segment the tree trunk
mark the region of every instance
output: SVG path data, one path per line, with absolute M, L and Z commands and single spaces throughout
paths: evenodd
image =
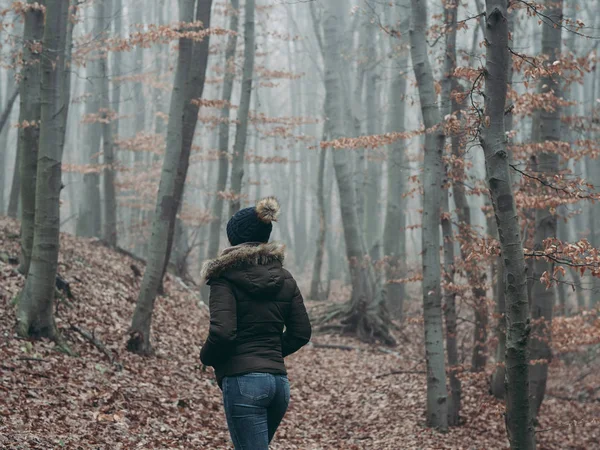
M 506 304 L 505 297 L 506 283 L 504 265 L 500 256 L 492 263 L 492 271 L 496 271 L 496 280 L 493 286 L 494 290 L 495 310 L 497 321 L 495 328 L 495 334 L 497 342 L 495 354 L 495 360 L 496 366 L 491 381 L 491 392 L 496 398 L 505 399 L 505 386 L 504 382 L 506 374 L 505 360 L 506 346 Z M 508 135 L 513 129 L 513 114 L 509 108 L 507 113 L 505 113 L 505 133 Z M 513 35 L 513 41 L 515 40 L 514 29 L 514 19 L 513 10 L 509 10 L 508 15 L 509 25 L 508 23 L 509 35 Z M 508 67 L 507 81 L 508 87 L 512 88 L 513 72 L 513 65 L 509 62 Z M 489 221 L 494 225 L 493 236 L 498 238 L 498 228 L 495 221 Z M 514 159 L 511 151 L 509 149 L 509 161 L 513 163 Z M 518 185 L 518 179 L 513 179 L 513 186 Z M 512 143 L 509 138 L 508 144 Z
M 6 105 L 0 116 L 0 134 L 4 129 L 4 127 L 8 120 L 12 111 L 12 109 L 17 97 L 19 96 L 19 88 L 15 88 L 9 97 Z
M 533 424 L 529 412 L 528 371 L 529 373 L 527 345 L 530 328 L 528 313 L 527 281 L 523 248 L 521 242 L 520 227 L 512 189 L 505 129 L 505 106 L 507 94 L 507 74 L 511 61 L 508 50 L 508 23 L 507 0 L 486 0 L 487 15 L 486 20 L 486 43 L 487 41 L 485 76 L 485 115 L 490 122 L 483 125 L 480 141 L 484 151 L 486 164 L 486 174 L 497 222 L 506 282 L 506 383 L 506 414 L 505 419 L 511 449 L 527 450 L 535 448 Z
M 457 375 L 459 368 L 457 341 L 457 325 L 456 320 L 457 316 L 455 300 L 457 294 L 453 291 L 455 271 L 455 243 L 449 203 L 449 183 L 448 176 L 450 168 L 446 165 L 446 175 L 444 183 L 446 187 L 443 192 L 443 213 L 441 222 L 444 241 L 444 276 L 447 287 L 444 292 L 444 312 L 446 327 L 446 343 L 449 367 L 448 372 L 449 376 L 450 398 L 448 409 L 448 425 L 453 426 L 459 425 L 461 400 L 461 383 Z M 458 5 L 457 1 L 447 1 L 444 5 L 444 21 L 446 28 L 446 44 L 444 76 L 442 88 L 442 111 L 444 116 L 460 113 L 460 106 L 452 98 L 452 90 L 457 88 L 458 84 L 455 80 L 454 73 L 456 66 L 456 33 Z M 453 153 L 459 153 L 460 138 L 454 133 L 451 137 L 451 145 Z M 456 192 L 455 177 L 452 177 L 454 194 Z
M 364 204 L 364 227 L 367 250 L 373 260 L 377 260 L 381 257 L 382 219 L 381 215 L 382 209 L 380 203 L 381 193 L 382 163 L 373 156 L 369 157 L 369 150 L 366 154 L 366 166 L 364 191 L 362 197 Z M 380 76 L 377 64 L 379 58 L 376 43 L 376 26 L 370 20 L 365 24 L 367 43 L 367 70 L 365 76 L 366 104 L 366 135 L 376 135 L 380 131 L 378 125 L 379 121 L 377 116 L 380 112 L 379 95 Z
M 210 225 L 210 233 L 208 244 L 207 259 L 213 259 L 217 256 L 220 246 L 220 239 L 222 230 L 224 201 L 223 194 L 226 188 L 229 162 L 229 129 L 230 109 L 229 105 L 231 100 L 235 75 L 235 58 L 239 17 L 239 0 L 230 0 L 232 11 L 230 18 L 229 29 L 236 33 L 229 36 L 225 53 L 225 72 L 222 97 L 224 104 L 220 112 L 221 121 L 218 127 L 218 143 L 219 157 L 217 181 L 213 206 L 213 220 Z
M 383 245 L 384 255 L 387 259 L 386 270 L 386 291 L 388 308 L 398 320 L 403 321 L 403 305 L 406 294 L 405 289 L 405 284 L 398 281 L 406 276 L 406 240 L 405 236 L 406 218 L 405 210 L 407 201 L 403 198 L 406 188 L 405 181 L 408 177 L 406 173 L 406 144 L 404 140 L 398 140 L 390 146 L 388 156 L 386 213 L 383 238 Z M 399 54 L 394 60 L 391 88 L 390 122 L 388 126 L 390 132 L 405 132 L 406 96 L 407 83 L 404 71 L 409 67 L 409 55 L 405 47 L 407 43 L 404 34 L 409 25 L 409 19 L 398 5 L 394 9 L 397 31 L 393 36 L 402 38 L 392 40 L 392 46 L 397 45 Z M 403 6 L 407 6 L 407 0 Z
M 7 212 L 8 216 L 13 218 L 17 218 L 20 195 L 20 185 L 21 187 L 20 178 L 20 170 L 17 169 L 21 167 L 21 154 L 17 150 L 16 154 L 13 174 L 9 198 L 9 202 Z
M 440 236 L 439 232 L 443 169 L 442 155 L 444 144 L 444 136 L 442 132 L 440 112 L 437 105 L 432 69 L 429 61 L 426 36 L 427 22 L 427 0 L 411 0 L 412 11 L 410 37 L 413 68 L 417 81 L 422 114 L 425 127 L 428 131 L 425 140 L 425 153 L 423 167 L 422 260 L 423 276 L 423 302 L 427 372 L 427 426 L 446 430 L 448 419 L 447 414 L 448 408 L 447 399 L 443 337 L 441 293 Z
M 19 88 L 15 88 L 8 99 L 0 118 L 0 171 L 0 213 L 4 212 L 4 199 L 5 177 L 7 173 L 5 165 L 6 163 L 6 157 L 8 153 L 7 145 L 8 143 L 9 127 L 4 127 L 8 122 L 12 112 L 13 107 L 17 97 L 19 96 Z M 19 167 L 15 166 L 14 172 L 19 172 Z M 18 155 L 18 148 L 17 153 Z
M 164 158 L 159 189 L 153 223 L 150 252 L 130 330 L 130 338 L 127 345 L 128 350 L 143 355 L 148 355 L 152 353 L 150 338 L 151 325 L 154 303 L 162 279 L 172 243 L 176 216 L 181 199 L 188 165 L 191 145 L 199 108 L 191 102 L 203 88 L 208 52 L 209 40 L 206 36 L 202 42 L 197 43 L 185 38 L 180 38 L 177 68 L 171 101 L 167 134 L 167 150 Z M 194 21 L 194 12 L 195 0 L 180 0 L 180 21 L 189 23 Z M 197 15 L 205 27 L 209 26 L 212 0 L 198 0 Z
M 377 289 L 374 275 L 371 265 L 365 259 L 367 254 L 360 224 L 357 215 L 353 172 L 350 155 L 342 150 L 333 149 L 332 153 L 339 194 L 343 227 L 346 245 L 346 254 L 350 267 L 352 290 L 351 299 L 344 309 L 339 311 L 342 321 L 343 331 L 357 335 L 359 339 L 367 341 L 378 339 L 387 344 L 395 343 L 389 332 L 390 321 L 384 298 Z M 344 119 L 342 83 L 342 74 L 344 66 L 341 56 L 345 9 L 348 5 L 345 0 L 331 0 L 325 9 L 324 17 L 325 87 L 326 91 L 325 106 L 325 114 L 331 139 L 337 139 L 344 136 Z
M 544 272 L 553 273 L 554 263 L 538 258 L 534 263 L 534 283 L 531 302 L 531 315 L 534 322 L 530 344 L 530 358 L 537 362 L 530 367 L 530 377 L 531 413 L 535 419 L 544 398 L 548 373 L 548 364 L 552 357 L 550 346 L 551 342 L 551 326 L 556 297 L 555 286 L 547 287 L 540 279 Z M 544 250 L 544 240 L 557 237 L 557 216 L 550 208 L 536 209 L 535 220 L 535 235 L 534 250 Z M 543 109 L 539 112 L 540 116 L 539 142 L 552 142 L 561 140 L 560 128 L 561 124 L 560 116 L 561 110 L 560 105 L 555 105 L 550 111 Z M 544 24 L 542 35 L 542 53 L 549 56 L 549 65 L 561 57 L 562 35 L 562 27 Z M 537 170 L 541 177 L 550 179 L 559 172 L 559 156 L 555 153 L 540 152 L 537 156 Z M 561 95 L 561 88 L 556 76 L 544 76 L 540 83 L 540 93 L 553 93 L 558 99 Z M 547 14 L 554 23 L 561 23 L 563 16 L 563 0 L 547 1 Z
M 190 91 L 188 95 L 190 99 L 185 105 L 184 109 L 183 126 L 182 148 L 176 175 L 174 195 L 177 211 L 170 221 L 167 242 L 167 249 L 162 273 L 160 289 L 162 293 L 162 284 L 168 265 L 173 245 L 177 221 L 177 215 L 182 209 L 185 182 L 189 166 L 189 160 L 198 117 L 199 107 L 197 103 L 190 100 L 202 98 L 208 61 L 209 47 L 209 38 L 193 44 L 193 65 L 191 69 Z M 201 22 L 206 30 L 210 27 L 211 11 L 212 0 L 197 0 L 196 21 Z
M 76 234 L 85 237 L 100 237 L 102 233 L 101 215 L 102 203 L 100 199 L 100 172 L 95 170 L 88 170 L 83 177 L 83 190 L 80 201 L 77 219 Z M 104 55 L 99 49 L 91 53 L 86 70 L 87 84 L 85 111 L 86 117 L 99 114 L 103 93 L 104 80 L 101 73 Z M 99 119 L 82 125 L 85 137 L 83 144 L 84 150 L 84 163 L 93 166 L 100 165 L 99 154 L 103 131 L 103 125 Z M 104 18 L 98 15 L 104 8 L 104 0 L 99 0 L 94 7 L 94 23 L 92 31 L 92 35 L 99 39 L 104 35 Z
M 317 239 L 317 250 L 314 263 L 311 284 L 310 295 L 310 299 L 317 300 L 323 299 L 321 287 L 321 276 L 326 239 L 326 221 L 324 184 L 327 149 L 320 149 L 319 162 L 317 178 L 317 197 L 318 205 L 319 227 L 319 231 Z M 323 132 L 326 140 L 327 133 Z
M 244 172 L 245 152 L 247 136 L 248 122 L 248 115 L 251 101 L 255 52 L 255 0 L 246 0 L 244 8 L 245 15 L 244 20 L 244 57 L 243 74 L 240 103 L 238 111 L 238 123 L 236 127 L 235 141 L 233 151 L 233 155 L 231 175 L 231 192 L 233 197 L 230 203 L 229 216 L 233 215 L 241 208 L 242 183 Z
M 105 166 L 103 179 L 104 207 L 104 225 L 102 233 L 105 241 L 112 247 L 117 247 L 117 208 L 115 182 L 114 159 L 113 124 L 108 117 L 111 110 L 110 91 L 108 75 L 108 55 L 102 55 L 99 61 L 99 74 L 101 82 L 101 109 L 104 120 L 102 124 L 103 160 Z M 112 16 L 113 9 L 111 0 L 101 0 L 95 5 L 99 32 L 104 33 L 108 25 L 106 21 L 107 17 Z M 101 36 L 96 35 L 98 39 Z
M 19 132 L 18 151 L 20 155 L 20 178 L 21 222 L 21 254 L 19 270 L 22 274 L 27 274 L 29 270 L 34 234 L 36 195 L 36 177 L 39 142 L 41 105 L 40 92 L 41 71 L 40 66 L 40 54 L 36 51 L 32 51 L 32 46 L 37 45 L 43 36 L 44 28 L 44 13 L 38 9 L 30 9 L 25 14 L 23 57 L 23 67 L 21 71 L 21 99 L 19 123 L 30 122 L 31 126 L 20 128 Z M 29 0 L 29 4 L 36 3 L 36 0 Z
M 18 301 L 17 320 L 17 331 L 22 336 L 45 337 L 58 340 L 59 336 L 54 319 L 53 306 L 59 247 L 61 172 L 61 164 L 64 140 L 64 132 L 69 101 L 69 90 L 65 90 L 65 78 L 70 76 L 66 66 L 65 54 L 68 54 L 69 0 L 46 0 L 45 27 L 43 37 L 43 58 L 41 58 L 41 116 L 35 204 L 35 224 L 32 256 L 26 283 Z

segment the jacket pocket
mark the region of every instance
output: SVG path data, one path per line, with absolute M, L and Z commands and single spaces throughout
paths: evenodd
M 274 380 L 272 375 L 264 373 L 252 373 L 236 377 L 240 393 L 242 396 L 255 401 L 262 400 L 270 397 L 274 390 L 272 385 Z

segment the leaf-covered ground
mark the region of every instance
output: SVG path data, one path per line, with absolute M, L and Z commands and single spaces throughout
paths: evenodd
M 198 362 L 199 344 L 207 332 L 208 312 L 199 302 L 198 293 L 170 275 L 166 283 L 167 296 L 157 299 L 154 318 L 153 339 L 157 356 L 145 359 L 125 352 L 126 333 L 140 283 L 130 266 L 138 263 L 95 242 L 62 235 L 59 273 L 71 284 L 74 300 L 58 302 L 57 323 L 78 357 L 70 357 L 56 351 L 52 343 L 21 340 L 14 335 L 15 315 L 11 301 L 24 282 L 6 256 L 18 256 L 18 223 L 0 217 L 0 449 L 230 449 L 219 391 L 210 371 L 203 372 Z M 352 350 L 309 346 L 287 360 L 292 390 L 292 403 L 273 444 L 272 449 L 507 449 L 502 413 L 503 405 L 488 394 L 487 374 L 463 373 L 464 425 L 443 434 L 424 428 L 425 378 L 423 372 L 422 329 L 418 319 L 407 322 L 398 347 L 391 352 L 335 336 L 315 334 L 314 343 L 350 346 Z M 600 380 L 592 362 L 579 370 L 557 363 L 551 370 L 550 396 L 544 403 L 539 426 L 538 449 L 600 449 L 600 402 L 593 390 Z M 88 332 L 105 345 L 114 362 L 72 327 Z M 311 310 L 322 306 L 310 304 Z

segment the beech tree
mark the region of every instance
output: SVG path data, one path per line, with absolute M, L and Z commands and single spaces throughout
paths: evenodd
M 403 140 L 399 140 L 389 147 L 387 178 L 387 187 L 388 191 L 383 239 L 383 249 L 385 257 L 388 258 L 386 269 L 386 287 L 387 301 L 391 312 L 402 321 L 404 300 L 406 295 L 405 286 L 402 280 L 406 275 L 406 262 L 405 258 L 406 244 L 404 229 L 406 222 L 406 201 L 402 198 L 406 188 L 406 145 Z M 407 86 L 405 73 L 409 64 L 408 43 L 406 37 L 406 32 L 409 26 L 409 17 L 404 14 L 403 7 L 408 7 L 408 1 L 394 7 L 394 23 L 392 35 L 392 44 L 394 59 L 392 79 L 390 88 L 391 100 L 389 123 L 389 131 L 401 133 L 405 131 L 406 98 Z
M 83 143 L 84 162 L 88 164 L 100 164 L 99 155 L 103 133 L 103 122 L 98 119 L 101 115 L 100 110 L 102 103 L 104 80 L 107 74 L 102 73 L 104 56 L 99 44 L 88 57 L 88 62 L 86 68 L 86 96 L 84 126 L 85 137 Z M 83 176 L 83 194 L 80 201 L 77 219 L 77 234 L 84 237 L 100 237 L 102 233 L 101 213 L 102 209 L 97 206 L 102 204 L 100 197 L 100 173 L 95 170 L 88 170 Z M 100 0 L 94 4 L 92 34 L 96 39 L 101 40 L 105 29 L 104 6 L 104 0 Z
M 394 343 L 393 339 L 389 334 L 389 320 L 384 299 L 376 284 L 372 266 L 364 259 L 367 255 L 366 247 L 356 208 L 357 202 L 355 189 L 353 185 L 353 172 L 349 154 L 341 148 L 333 148 L 333 163 L 340 201 L 340 207 L 346 247 L 346 255 L 349 263 L 352 288 L 351 298 L 347 304 L 331 313 L 326 319 L 341 318 L 342 329 L 355 334 L 360 338 L 367 340 L 376 338 L 388 343 Z M 338 139 L 344 136 L 344 103 L 342 93 L 344 64 L 341 55 L 343 46 L 341 36 L 344 29 L 344 12 L 345 0 L 335 0 L 325 7 L 323 23 L 323 36 L 325 63 L 325 87 L 326 91 L 325 114 L 328 122 L 327 126 L 331 139 Z
M 238 32 L 239 14 L 239 0 L 231 0 L 230 5 L 231 5 L 229 29 L 235 33 L 229 34 L 224 59 L 225 73 L 224 77 L 222 94 L 221 98 L 223 102 L 220 114 L 221 120 L 218 126 L 218 140 L 219 162 L 217 180 L 213 204 L 213 212 L 214 218 L 210 225 L 207 259 L 212 259 L 216 257 L 218 253 L 220 244 L 220 237 L 222 232 L 224 200 L 229 166 L 229 124 L 230 110 L 235 73 L 235 57 Z
M 441 207 L 443 168 L 442 157 L 444 145 L 444 135 L 441 128 L 441 117 L 435 93 L 433 74 L 427 51 L 426 35 L 427 21 L 427 0 L 411 0 L 411 18 L 410 33 L 411 57 L 415 76 L 418 81 L 418 88 L 422 114 L 426 131 L 423 168 L 422 258 L 423 282 L 423 305 L 427 370 L 427 424 L 432 427 L 443 429 L 447 428 L 448 421 L 447 412 L 447 398 L 443 331 L 442 322 L 440 245 L 439 230 Z
M 508 68 L 511 63 L 509 55 L 508 10 L 508 0 L 486 0 L 486 42 L 487 42 L 485 75 L 485 121 L 479 138 L 485 154 L 487 180 L 497 223 L 506 283 L 506 426 L 512 449 L 534 449 L 534 431 L 529 408 L 529 380 L 528 339 L 530 331 L 530 323 L 528 311 L 527 281 L 519 221 L 515 205 L 506 143 L 505 124 L 505 110 Z
M 536 417 L 545 394 L 548 372 L 548 364 L 552 357 L 550 347 L 551 327 L 556 298 L 555 286 L 548 286 L 540 280 L 544 272 L 552 273 L 554 263 L 545 259 L 537 259 L 534 263 L 534 282 L 531 298 L 531 315 L 535 325 L 532 333 L 530 357 L 534 362 L 530 369 L 531 416 Z M 560 25 L 563 13 L 562 0 L 547 1 L 547 22 L 542 30 L 542 53 L 548 57 L 548 65 L 552 64 L 560 58 L 562 46 L 562 29 Z M 538 208 L 535 213 L 535 250 L 542 250 L 546 239 L 557 238 L 557 215 L 552 207 Z M 544 108 L 539 113 L 539 130 L 537 134 L 541 143 L 557 142 L 561 140 L 561 109 L 558 105 L 551 108 Z M 559 172 L 559 155 L 553 152 L 540 152 L 535 158 L 535 169 L 546 178 L 550 179 Z M 558 100 L 561 96 L 561 86 L 555 75 L 549 73 L 540 80 L 540 94 L 551 94 Z
M 53 302 L 58 259 L 60 222 L 61 163 L 64 140 L 64 132 L 70 96 L 69 84 L 66 80 L 70 75 L 67 69 L 67 58 L 71 44 L 68 40 L 71 35 L 69 12 L 70 0 L 46 0 L 45 24 L 42 42 L 41 75 L 41 93 L 40 97 L 41 109 L 39 145 L 36 178 L 35 205 L 35 220 L 31 260 L 25 286 L 18 301 L 17 319 L 18 323 L 17 330 L 21 336 L 47 337 L 60 341 L 54 318 Z
M 229 216 L 234 215 L 241 207 L 242 183 L 244 172 L 244 161 L 248 129 L 248 116 L 251 102 L 254 70 L 255 48 L 255 0 L 245 0 L 244 11 L 244 58 L 242 74 L 242 90 L 238 112 L 238 116 L 235 137 L 231 170 L 231 191 L 232 197 L 229 210 Z
M 164 274 L 165 266 L 169 258 L 176 215 L 178 211 L 189 160 L 189 155 L 198 112 L 197 106 L 193 109 L 194 94 L 203 94 L 196 81 L 203 83 L 208 55 L 208 30 L 212 0 L 180 0 L 180 22 L 194 24 L 194 18 L 202 22 L 205 33 L 195 39 L 202 39 L 199 43 L 184 34 L 179 40 L 179 52 L 175 79 L 171 101 L 167 134 L 167 150 L 164 158 L 159 189 L 153 223 L 149 257 L 129 332 L 130 336 L 127 346 L 128 350 L 143 355 L 151 354 L 150 332 L 155 299 Z
M 19 130 L 18 152 L 20 156 L 20 177 L 21 185 L 20 189 L 21 215 L 21 254 L 19 271 L 24 274 L 28 273 L 30 264 L 34 233 L 36 196 L 36 178 L 40 127 L 39 126 L 41 111 L 41 94 L 40 89 L 41 75 L 40 52 L 39 48 L 44 30 L 44 12 L 42 8 L 33 7 L 25 13 L 23 45 L 23 65 L 20 86 L 21 96 L 19 122 L 21 126 Z M 44 2 L 39 2 L 40 7 L 45 7 Z M 37 3 L 32 0 L 28 4 L 33 5 Z

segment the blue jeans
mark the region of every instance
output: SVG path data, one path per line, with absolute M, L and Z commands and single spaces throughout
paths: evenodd
M 236 450 L 266 450 L 287 410 L 290 398 L 290 388 L 287 376 L 264 373 L 252 373 L 244 375 L 224 378 L 222 382 L 224 407 L 230 434 Z

